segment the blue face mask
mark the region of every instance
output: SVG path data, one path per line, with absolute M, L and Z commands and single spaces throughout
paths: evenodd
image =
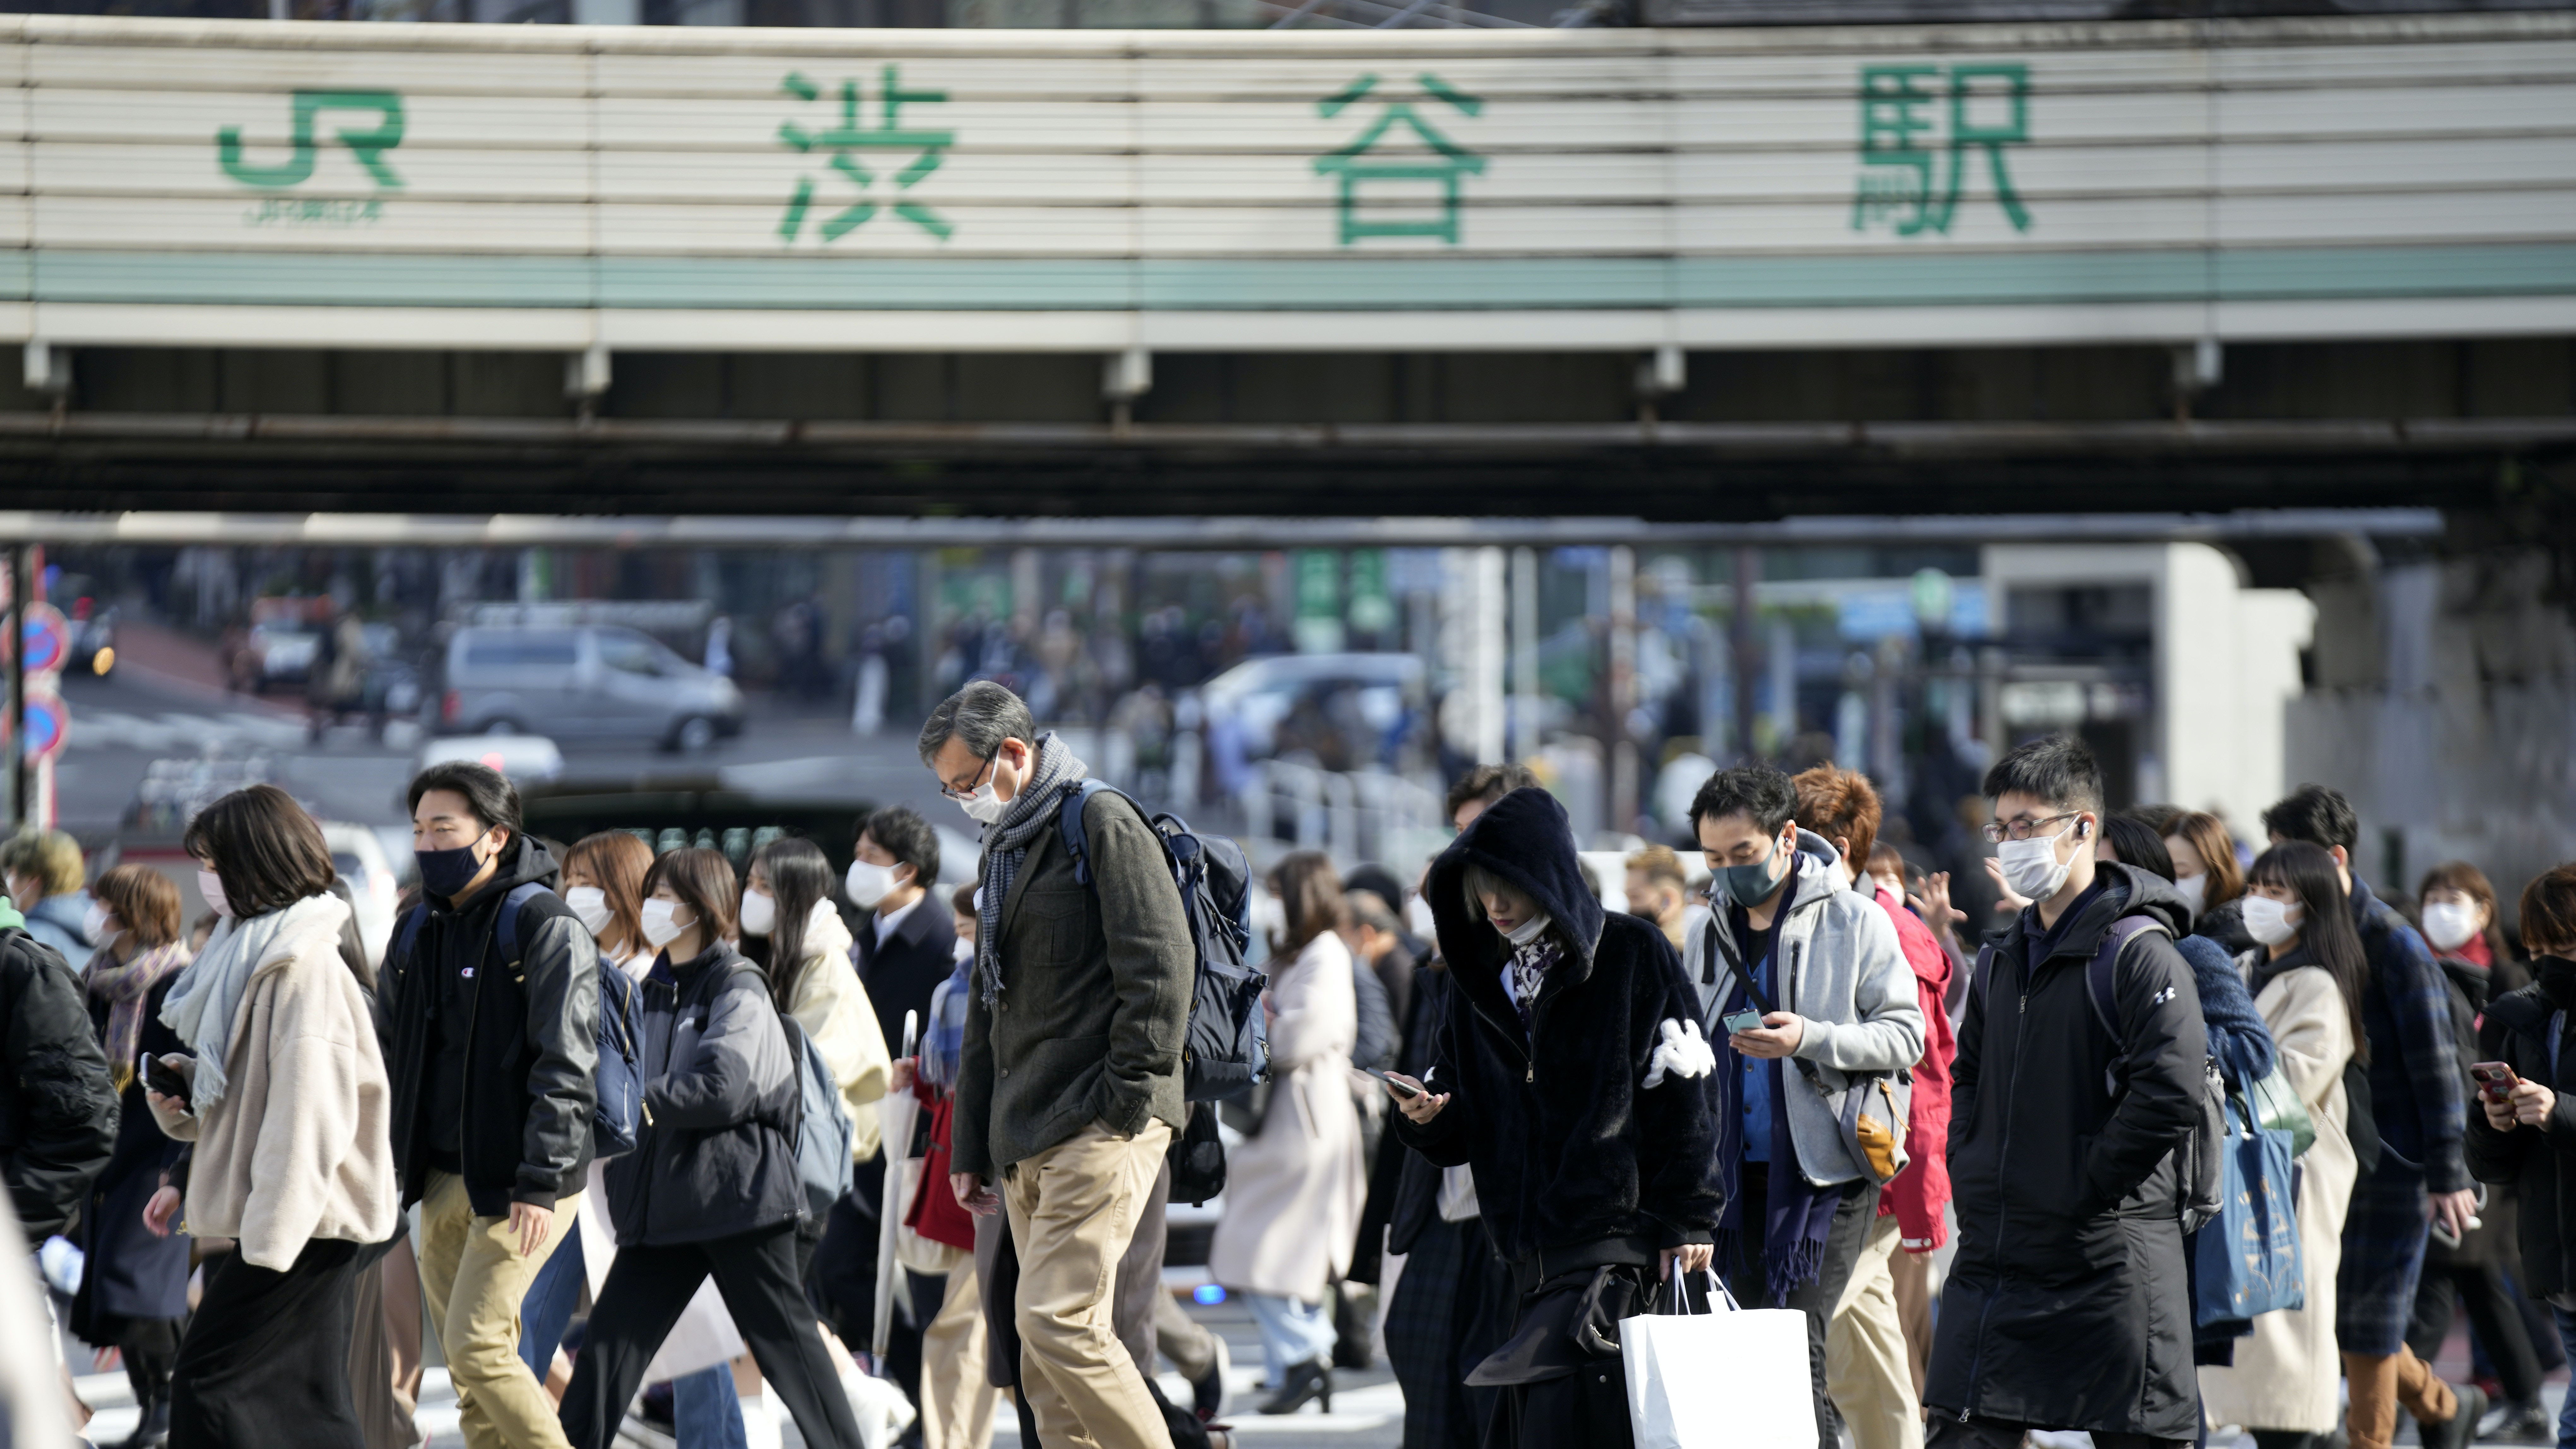
M 1758 906 L 1778 888 L 1782 876 L 1774 870 L 1783 854 L 1775 840 L 1772 852 L 1760 861 L 1724 867 L 1716 872 L 1717 882 L 1713 896 L 1722 892 L 1725 899 L 1748 909 Z

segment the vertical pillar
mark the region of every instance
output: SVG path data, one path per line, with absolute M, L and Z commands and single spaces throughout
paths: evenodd
M 1538 676 L 1538 564 L 1534 548 L 1520 547 L 1512 552 L 1510 593 L 1511 707 L 1508 758 L 1520 760 L 1535 754 L 1539 744 L 1537 736 L 1541 700 Z
M 27 722 L 24 647 L 26 605 L 30 595 L 30 556 L 27 544 L 15 542 L 6 549 L 8 562 L 6 627 L 7 655 L 7 743 L 10 818 L 14 829 L 24 829 L 34 821 L 26 756 Z
M 1442 730 L 1453 749 L 1484 763 L 1504 758 L 1505 571 L 1503 550 L 1497 547 L 1444 549 L 1442 558 L 1445 587 L 1442 596 L 1443 660 L 1454 682 L 1443 711 Z
M 1733 610 L 1730 633 L 1733 680 L 1734 747 L 1737 761 L 1753 759 L 1760 754 L 1755 727 L 1757 684 L 1761 662 L 1757 619 L 1756 590 L 1760 567 L 1759 550 L 1751 546 L 1738 546 L 1733 553 Z
M 1636 743 L 1627 723 L 1637 704 L 1635 681 L 1636 618 L 1635 557 L 1633 548 L 1619 544 L 1608 550 L 1609 626 L 1608 711 L 1610 715 L 1610 754 L 1609 829 L 1622 833 L 1634 828 L 1639 806 L 1639 763 Z

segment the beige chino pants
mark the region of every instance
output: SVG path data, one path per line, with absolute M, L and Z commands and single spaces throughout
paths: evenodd
M 422 1295 L 444 1350 L 458 1403 L 460 1433 L 469 1449 L 570 1449 L 553 1400 L 519 1355 L 520 1308 L 531 1283 L 574 1222 L 581 1195 L 577 1192 L 557 1200 L 545 1237 L 534 1252 L 522 1254 L 507 1216 L 476 1217 L 461 1176 L 433 1171 L 420 1207 L 419 1275 Z
M 1876 1217 L 1828 1329 L 1827 1390 L 1851 1432 L 1855 1449 L 1923 1449 L 1925 1429 L 1895 1295 L 1891 1259 L 1898 1252 L 1901 1233 L 1894 1215 Z
M 1132 1137 L 1119 1137 L 1095 1121 L 1066 1141 L 1012 1165 L 1002 1191 L 1020 1267 L 1015 1319 L 1022 1341 L 1022 1386 L 1044 1442 L 1055 1449 L 1170 1449 L 1170 1434 L 1137 1366 L 1113 1326 L 1114 1276 L 1159 1173 L 1171 1133 L 1166 1123 L 1153 1121 Z

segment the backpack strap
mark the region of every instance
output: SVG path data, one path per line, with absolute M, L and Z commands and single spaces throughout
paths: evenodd
M 1094 883 L 1087 852 L 1087 829 L 1083 817 L 1090 799 L 1104 792 L 1129 800 L 1124 793 L 1100 779 L 1087 778 L 1076 783 L 1070 796 L 1059 804 L 1057 821 L 1061 841 L 1074 862 L 1077 882 L 1088 888 Z
M 497 911 L 495 939 L 504 965 L 515 971 L 521 959 L 517 928 L 520 911 L 530 899 L 546 891 L 546 887 L 536 882 L 524 882 L 511 888 L 504 896 Z
M 2120 918 L 2112 924 L 2086 967 L 2087 994 L 2097 1021 L 2116 1048 L 2123 1042 L 2119 1028 L 2115 975 L 2119 956 L 2130 942 L 2146 931 L 2166 932 L 2166 927 L 2149 916 L 2137 915 Z
M 429 910 L 425 900 L 416 904 L 402 917 L 388 961 L 407 960 L 413 949 L 419 932 Z

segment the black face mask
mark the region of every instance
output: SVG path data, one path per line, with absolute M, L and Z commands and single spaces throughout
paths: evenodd
M 468 846 L 441 850 L 415 850 L 415 858 L 422 887 L 427 893 L 443 898 L 452 898 L 465 889 L 486 863 L 486 858 L 477 858 L 470 843 Z

